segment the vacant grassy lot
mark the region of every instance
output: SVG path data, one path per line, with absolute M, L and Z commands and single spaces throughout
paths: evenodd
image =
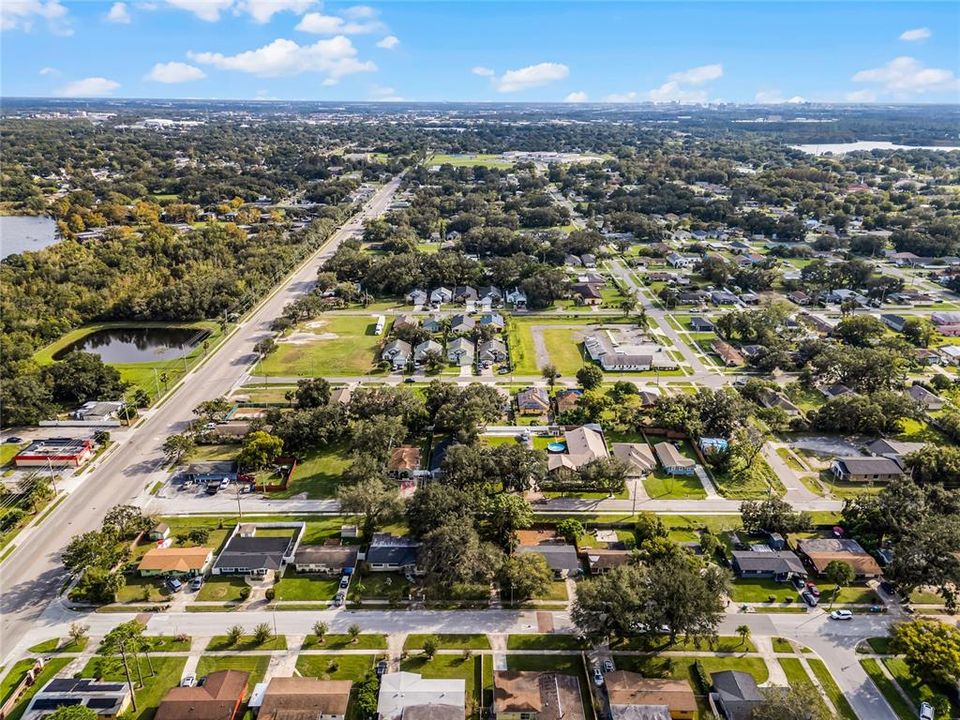
M 412 651 L 421 650 L 426 639 L 433 638 L 439 649 L 490 649 L 489 639 L 484 634 L 438 634 L 434 635 L 412 634 L 406 637 L 403 649 Z
M 311 499 L 323 499 L 335 497 L 342 473 L 352 462 L 344 446 L 338 445 L 330 448 L 312 451 L 298 462 L 286 491 L 270 493 L 271 498 L 287 498 L 304 494 Z
M 562 375 L 572 376 L 589 361 L 585 361 L 581 349 L 581 342 L 579 338 L 581 331 L 559 328 L 549 328 L 541 331 L 543 338 L 551 363 L 555 365 Z
M 257 365 L 252 375 L 254 381 L 258 375 L 308 377 L 365 375 L 375 366 L 376 351 L 382 338 L 374 335 L 375 321 L 372 315 L 334 315 L 330 314 L 297 329 L 280 341 L 277 350 Z
M 793 601 L 798 601 L 798 593 L 791 585 L 770 579 L 758 578 L 754 579 L 736 579 L 731 585 L 731 599 L 736 602 L 767 602 L 770 595 L 775 596 L 777 602 L 785 602 L 789 598 Z
M 348 599 L 352 601 L 363 599 L 387 599 L 394 597 L 407 598 L 411 586 L 404 576 L 398 573 L 364 573 L 351 580 Z
M 643 485 L 650 497 L 656 499 L 701 499 L 707 496 L 700 480 L 695 476 L 671 476 L 659 470 L 653 474 L 642 478 Z
M 197 595 L 197 600 L 202 601 L 218 601 L 225 602 L 241 600 L 241 596 L 245 589 L 249 589 L 243 578 L 209 577 L 203 584 Z
M 730 499 L 765 499 L 769 497 L 770 489 L 778 496 L 784 495 L 785 489 L 776 475 L 762 456 L 758 456 L 749 468 L 741 472 L 721 474 L 713 473 L 714 481 L 720 494 Z
M 501 169 L 507 169 L 513 167 L 512 161 L 503 160 L 499 155 L 489 154 L 433 154 L 425 160 L 424 165 L 427 166 L 448 164 L 460 167 L 473 167 L 480 166 Z
M 324 636 L 323 643 L 319 643 L 316 635 L 311 634 L 306 636 L 303 645 L 303 649 L 336 650 L 346 649 L 355 650 L 387 650 L 387 644 L 386 635 L 374 633 L 361 633 L 354 639 L 348 634 L 328 634 Z
M 131 671 L 135 684 L 135 695 L 138 705 L 138 712 L 128 711 L 128 717 L 132 720 L 151 720 L 163 697 L 171 688 L 178 685 L 186 662 L 186 657 L 155 657 L 151 659 L 155 674 L 150 674 L 150 664 L 141 657 L 139 674 L 131 664 Z M 125 673 L 119 660 L 106 661 L 101 657 L 93 657 L 80 673 L 84 677 L 96 677 L 112 681 L 125 681 Z M 144 688 L 137 688 L 136 684 L 141 672 L 144 682 Z
M 316 677 L 329 680 L 351 680 L 355 682 L 362 680 L 368 671 L 375 669 L 377 663 L 381 656 L 373 654 L 361 654 L 357 655 L 302 655 L 297 659 L 296 669 L 303 677 Z
M 339 582 L 338 578 L 329 578 L 316 575 L 300 574 L 289 572 L 275 586 L 276 600 L 293 601 L 332 600 L 337 591 Z
M 255 650 L 259 651 L 276 650 L 283 650 L 287 647 L 285 635 L 278 635 L 269 637 L 262 643 L 257 642 L 253 635 L 241 635 L 238 641 L 234 643 L 225 635 L 219 635 L 212 638 L 207 646 L 206 650 L 214 652 L 233 650 L 242 652 Z

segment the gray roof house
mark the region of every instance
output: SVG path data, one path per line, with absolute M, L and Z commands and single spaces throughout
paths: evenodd
M 468 366 L 473 364 L 475 356 L 475 349 L 472 341 L 463 337 L 459 337 L 448 343 L 447 350 L 447 359 L 452 363 L 461 366 Z
M 708 319 L 700 317 L 692 317 L 689 322 L 691 329 L 696 332 L 711 332 L 715 330 L 714 324 Z
M 740 578 L 772 578 L 783 582 L 792 576 L 805 577 L 807 573 L 802 562 L 793 552 L 788 550 L 759 552 L 748 550 L 746 551 L 732 551 L 732 561 L 733 569 Z
M 944 404 L 943 399 L 920 385 L 911 385 L 904 393 L 921 405 L 926 410 L 939 410 L 943 408 Z
M 563 542 L 546 542 L 534 545 L 521 545 L 516 548 L 516 553 L 534 553 L 543 556 L 556 577 L 561 578 L 571 577 L 581 572 L 581 564 L 574 545 Z
M 430 315 L 422 320 L 421 327 L 429 332 L 434 333 L 440 332 L 443 328 L 442 319 L 439 315 Z
M 478 299 L 483 300 L 488 298 L 493 302 L 500 302 L 503 298 L 502 292 L 497 288 L 493 286 L 482 286 L 477 291 Z
M 451 302 L 453 298 L 453 294 L 450 289 L 443 287 L 439 287 L 431 291 L 429 298 L 431 303 L 439 305 L 444 303 Z
M 285 565 L 288 559 L 293 557 L 299 541 L 300 534 L 291 529 L 291 535 L 278 537 L 272 536 L 242 536 L 236 533 L 231 537 L 213 565 L 212 574 L 247 574 L 255 576 L 264 576 L 270 571 L 277 571 Z
M 451 332 L 461 334 L 471 333 L 475 329 L 476 323 L 472 317 L 464 314 L 456 314 L 451 319 Z
M 385 345 L 381 354 L 381 358 L 391 364 L 394 370 L 401 370 L 405 367 L 412 357 L 412 349 L 410 344 L 404 340 L 395 339 Z
M 865 447 L 866 451 L 874 456 L 891 458 L 900 460 L 904 456 L 922 449 L 925 444 L 917 442 L 908 442 L 892 440 L 881 438 L 870 443 Z
M 498 330 L 503 330 L 505 323 L 503 316 L 498 313 L 488 313 L 481 316 L 480 321 L 480 325 L 483 327 L 492 327 Z
M 848 482 L 865 482 L 890 481 L 904 476 L 905 472 L 901 462 L 891 457 L 875 457 L 856 456 L 852 457 L 839 457 L 834 459 L 831 465 L 831 471 L 837 479 Z
M 426 304 L 428 297 L 427 293 L 420 289 L 414 289 L 407 294 L 405 299 L 409 304 L 416 305 L 422 305 Z
M 470 286 L 455 286 L 453 293 L 453 302 L 464 303 L 478 300 L 478 295 L 476 289 Z
M 480 361 L 501 362 L 507 358 L 507 349 L 505 343 L 497 338 L 479 344 L 478 353 Z
M 375 533 L 367 550 L 364 558 L 371 572 L 386 572 L 413 571 L 416 567 L 418 555 L 419 543 L 411 538 L 404 536 L 396 536 L 389 533 Z
M 726 720 L 750 720 L 754 708 L 763 703 L 763 697 L 752 674 L 741 671 L 721 671 L 712 674 L 711 679 L 713 686 L 711 698 Z
M 443 348 L 437 341 L 430 339 L 416 345 L 413 350 L 413 357 L 415 364 L 421 363 L 428 352 L 434 351 L 442 354 Z

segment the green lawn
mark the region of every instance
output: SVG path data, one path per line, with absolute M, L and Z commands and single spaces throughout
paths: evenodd
M 581 650 L 590 648 L 590 641 L 581 641 L 576 636 L 567 634 L 512 634 L 507 637 L 507 650 Z
M 151 577 L 145 578 L 137 576 L 127 575 L 125 585 L 117 592 L 116 603 L 155 603 L 168 601 L 171 594 L 163 585 L 163 579 L 159 577 Z
M 26 444 L 20 444 L 2 443 L 4 444 L 0 444 L 0 467 L 4 467 L 9 464 L 12 460 Z
M 311 323 L 309 327 L 300 327 L 291 334 L 280 340 L 277 350 L 259 363 L 251 374 L 251 382 L 255 383 L 258 376 L 284 376 L 311 377 L 364 375 L 373 369 L 376 359 L 377 349 L 382 338 L 374 335 L 375 321 L 372 315 L 339 315 L 329 314 Z
M 939 688 L 930 685 L 914 675 L 905 661 L 899 658 L 887 658 L 882 661 L 897 682 L 917 707 L 922 702 L 931 702 L 936 695 L 943 695 L 950 697 L 950 689 L 945 687 Z M 955 702 L 950 717 L 960 717 L 960 709 Z
M 254 686 L 263 679 L 268 668 L 271 656 L 265 655 L 235 655 L 233 656 L 202 656 L 199 661 L 196 673 L 198 677 L 204 677 L 213 672 L 221 670 L 238 670 L 250 673 L 245 694 L 248 698 Z
M 715 644 L 711 645 L 705 640 L 698 643 L 693 639 L 685 641 L 681 638 L 670 645 L 668 636 L 636 636 L 627 638 L 614 640 L 610 645 L 616 651 L 654 651 L 658 652 L 673 651 L 707 651 L 719 653 L 733 653 L 756 652 L 756 645 L 748 638 L 744 643 L 739 636 L 719 636 Z
M 789 658 L 781 658 L 778 660 L 785 673 L 790 687 L 795 688 L 805 688 L 812 689 L 818 696 L 819 694 L 814 685 L 807 672 L 799 659 Z M 826 707 L 821 698 L 818 704 L 825 716 L 829 714 Z
M 138 705 L 138 711 L 129 710 L 126 716 L 134 720 L 151 720 L 163 697 L 172 688 L 179 684 L 186 661 L 186 657 L 152 657 L 151 662 L 156 674 L 150 675 L 150 664 L 142 657 L 140 661 L 139 673 L 135 669 L 131 666 L 131 674 L 134 680 L 135 695 Z M 125 675 L 121 664 L 118 659 L 105 663 L 103 657 L 93 657 L 80 673 L 84 677 L 100 677 L 105 680 L 118 681 L 125 681 Z M 140 673 L 142 673 L 144 684 L 142 688 L 137 688 Z
M 287 648 L 286 637 L 282 635 L 275 635 L 270 637 L 262 643 L 258 643 L 253 635 L 242 635 L 236 643 L 232 643 L 226 635 L 213 636 L 206 648 L 207 651 L 223 651 L 234 650 L 242 652 L 256 650 L 260 651 L 275 650 L 284 650 Z
M 731 584 L 731 599 L 735 602 L 767 602 L 770 595 L 774 595 L 777 602 L 785 602 L 789 598 L 793 601 L 797 601 L 798 595 L 797 591 L 788 583 L 783 583 L 770 579 L 756 578 L 758 579 L 736 579 Z
M 196 597 L 197 601 L 240 601 L 243 589 L 250 589 L 243 578 L 233 577 L 218 577 L 214 576 L 206 579 Z
M 240 445 L 222 444 L 213 444 L 211 445 L 198 445 L 189 453 L 189 460 L 193 462 L 210 461 L 231 461 L 235 460 L 240 450 Z
M 892 654 L 890 647 L 891 639 L 887 636 L 880 637 L 874 637 L 868 638 L 866 642 L 874 653 L 879 654 Z
M 860 661 L 861 665 L 881 692 L 897 716 L 902 720 L 915 720 L 917 713 L 917 709 L 909 704 L 900 694 L 892 682 L 883 673 L 877 660 L 871 658 Z
M 360 573 L 350 584 L 348 595 L 349 601 L 357 601 L 361 599 L 388 599 L 392 596 L 407 599 L 411 586 L 404 576 L 398 573 L 388 573 L 377 572 L 373 573 Z
M 367 671 L 375 668 L 377 662 L 383 656 L 372 654 L 359 654 L 357 655 L 301 655 L 297 660 L 296 669 L 303 677 L 315 677 L 331 680 L 350 680 L 357 682 L 363 679 Z
M 658 469 L 654 474 L 644 477 L 642 481 L 644 487 L 652 499 L 702 499 L 706 497 L 706 493 L 701 482 L 695 475 L 689 476 L 670 476 Z
M 783 638 L 777 637 L 772 638 L 772 644 L 774 652 L 783 653 L 794 653 L 793 647 L 789 641 Z
M 835 602 L 838 604 L 864 604 L 869 605 L 881 603 L 881 599 L 872 588 L 862 585 L 860 586 L 854 586 L 842 587 L 838 596 Z M 819 585 L 822 592 L 822 600 L 828 603 L 833 601 L 834 587 L 828 584 Z
M 68 658 L 53 658 L 48 661 L 43 669 L 37 676 L 34 684 L 26 689 L 8 716 L 6 720 L 19 720 L 28 706 L 30 701 L 37 691 L 50 680 L 57 676 L 72 660 Z M 3 688 L 3 694 L 7 695 L 23 676 L 11 679 L 12 685 L 8 686 L 7 678 L 4 679 Z M 11 670 L 11 675 L 21 667 L 18 662 Z
M 437 634 L 433 635 L 419 634 L 411 634 L 406 637 L 403 649 L 412 651 L 421 650 L 426 639 L 432 638 L 436 641 L 438 649 L 491 649 L 488 637 L 483 634 Z
M 842 720 L 858 720 L 857 716 L 826 666 L 823 661 L 816 658 L 809 658 L 808 663 L 811 670 L 819 681 L 825 692 L 830 699 Z
M 734 473 L 712 473 L 715 484 L 719 493 L 725 497 L 733 499 L 768 499 L 771 486 L 776 495 L 782 495 L 786 490 L 770 466 L 762 456 L 758 456 L 750 467 L 743 471 Z
M 492 657 L 486 656 L 437 655 L 428 660 L 424 655 L 416 655 L 402 660 L 400 664 L 401 671 L 418 673 L 429 679 L 461 679 L 465 680 L 466 716 L 472 718 L 478 717 L 480 708 L 485 696 L 492 694 Z
M 61 653 L 78 653 L 83 651 L 89 643 L 89 637 L 82 637 L 79 642 L 75 642 L 67 638 L 56 638 L 40 643 L 29 648 L 29 652 L 40 654 Z
M 288 571 L 275 587 L 277 600 L 292 601 L 317 600 L 332 600 L 338 590 L 339 584 L 339 578 L 329 578 L 316 575 L 298 574 Z
M 541 331 L 545 345 L 551 361 L 557 368 L 562 375 L 572 376 L 589 361 L 584 360 L 580 347 L 581 342 L 578 337 L 583 331 L 560 328 L 546 328 Z
M 311 499 L 325 499 L 335 497 L 343 471 L 353 462 L 343 444 L 320 450 L 311 451 L 298 461 L 286 491 L 269 493 L 271 498 L 286 498 L 303 495 Z
M 480 166 L 501 169 L 508 169 L 513 167 L 513 162 L 502 159 L 499 155 L 478 153 L 478 154 L 437 154 L 429 155 L 424 162 L 425 166 L 441 165 L 448 164 L 458 167 L 473 167 Z
M 23 659 L 16 662 L 9 670 L 0 682 L 0 703 L 4 703 L 16 687 L 22 680 L 35 663 L 35 659 Z
M 316 635 L 311 634 L 306 636 L 303 644 L 302 649 L 307 650 L 315 649 L 320 650 L 341 650 L 345 649 L 356 650 L 387 650 L 387 644 L 386 635 L 373 633 L 361 633 L 355 640 L 348 634 L 325 634 L 323 643 L 318 643 Z

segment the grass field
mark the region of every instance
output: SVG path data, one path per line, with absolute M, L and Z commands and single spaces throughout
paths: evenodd
M 374 669 L 381 656 L 373 654 L 360 654 L 356 655 L 302 655 L 297 659 L 296 668 L 303 677 L 316 677 L 329 680 L 351 680 L 355 682 L 362 680 L 368 671 Z
M 361 633 L 355 640 L 348 634 L 325 634 L 323 643 L 317 642 L 317 636 L 312 634 L 306 636 L 303 645 L 303 649 L 338 650 L 346 649 L 353 650 L 387 650 L 387 644 L 386 635 L 374 633 Z
M 818 680 L 833 704 L 837 712 L 842 720 L 858 720 L 857 716 L 826 666 L 823 661 L 812 657 L 808 662 L 811 670 Z
M 4 703 L 16 687 L 22 680 L 33 666 L 35 662 L 33 659 L 24 659 L 16 662 L 8 671 L 0 682 L 0 703 Z
M 897 716 L 902 720 L 915 720 L 918 711 L 908 703 L 899 693 L 893 683 L 883 673 L 876 659 L 865 659 L 860 661 L 861 665 L 874 683 L 881 692 Z
M 129 710 L 126 716 L 132 720 L 151 720 L 163 697 L 171 688 L 178 685 L 186 662 L 186 657 L 153 657 L 151 661 L 155 672 L 154 676 L 150 674 L 150 664 L 141 657 L 139 673 L 131 666 L 131 672 L 135 685 L 135 696 L 138 704 L 138 711 Z M 105 666 L 100 657 L 93 657 L 80 673 L 84 677 L 101 677 L 106 680 L 115 681 L 125 681 L 125 675 L 120 661 L 114 661 Z M 141 672 L 145 683 L 143 688 L 136 687 Z
M 706 493 L 700 480 L 695 476 L 670 476 L 659 470 L 653 474 L 645 477 L 642 481 L 644 487 L 652 499 L 701 499 L 706 497 Z
M 202 601 L 222 601 L 227 602 L 240 600 L 243 589 L 248 587 L 243 578 L 210 577 L 203 584 L 197 596 L 197 600 Z
M 230 650 L 243 652 L 255 650 L 259 651 L 274 650 L 283 650 L 287 648 L 286 639 L 284 635 L 275 635 L 268 638 L 263 643 L 258 643 L 253 635 L 242 635 L 236 643 L 232 643 L 227 635 L 220 635 L 212 637 L 206 648 L 207 651 L 226 651 Z
M 313 322 L 310 327 L 301 327 L 280 341 L 277 350 L 256 365 L 250 381 L 255 382 L 257 376 L 292 376 L 299 377 L 352 376 L 368 374 L 375 365 L 377 349 L 382 338 L 374 335 L 375 321 L 372 316 L 360 315 L 335 315 L 331 314 Z
M 581 331 L 559 328 L 549 328 L 541 331 L 551 363 L 555 365 L 561 374 L 569 376 L 573 375 L 588 362 L 584 360 L 581 350 L 581 343 L 577 336 Z
M 427 638 L 432 638 L 436 641 L 438 649 L 490 649 L 489 639 L 484 634 L 438 634 L 434 635 L 416 634 L 407 635 L 403 648 L 405 650 L 421 650 L 424 642 Z
M 502 159 L 499 155 L 489 154 L 432 154 L 424 161 L 424 165 L 428 166 L 448 164 L 460 167 L 473 167 L 480 166 L 501 169 L 508 169 L 513 167 L 513 163 Z
M 781 583 L 771 579 L 758 578 L 756 579 L 738 579 L 731 583 L 731 599 L 736 602 L 767 602 L 770 595 L 775 596 L 777 602 L 784 602 L 789 598 L 794 601 L 798 600 L 797 591 L 787 583 Z
M 736 475 L 729 473 L 725 474 L 713 473 L 714 482 L 719 493 L 725 497 L 733 499 L 767 499 L 771 488 L 777 496 L 783 495 L 785 489 L 779 479 L 762 456 L 758 456 L 750 467 Z
M 323 499 L 335 497 L 342 473 L 352 462 L 344 446 L 338 445 L 329 448 L 311 451 L 303 459 L 298 462 L 286 491 L 270 493 L 270 497 L 281 499 L 305 494 L 309 499 Z
M 324 601 L 332 600 L 338 589 L 339 578 L 329 578 L 316 575 L 298 574 L 288 571 L 280 581 L 275 586 L 277 600 L 291 601 L 318 600 Z

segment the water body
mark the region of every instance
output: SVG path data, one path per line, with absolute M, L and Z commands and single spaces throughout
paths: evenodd
M 959 146 L 904 146 L 885 141 L 858 141 L 848 143 L 791 145 L 791 147 L 810 154 L 821 155 L 828 153 L 839 155 L 857 151 L 886 150 L 920 150 L 951 151 L 960 150 Z
M 207 331 L 184 328 L 145 327 L 147 328 L 114 328 L 98 330 L 83 337 L 54 354 L 54 359 L 60 359 L 71 351 L 78 350 L 97 354 L 107 364 L 120 363 L 155 362 L 176 359 L 187 353 L 207 336 Z
M 56 222 L 50 218 L 41 216 L 0 216 L 0 259 L 22 252 L 39 250 L 58 241 Z

